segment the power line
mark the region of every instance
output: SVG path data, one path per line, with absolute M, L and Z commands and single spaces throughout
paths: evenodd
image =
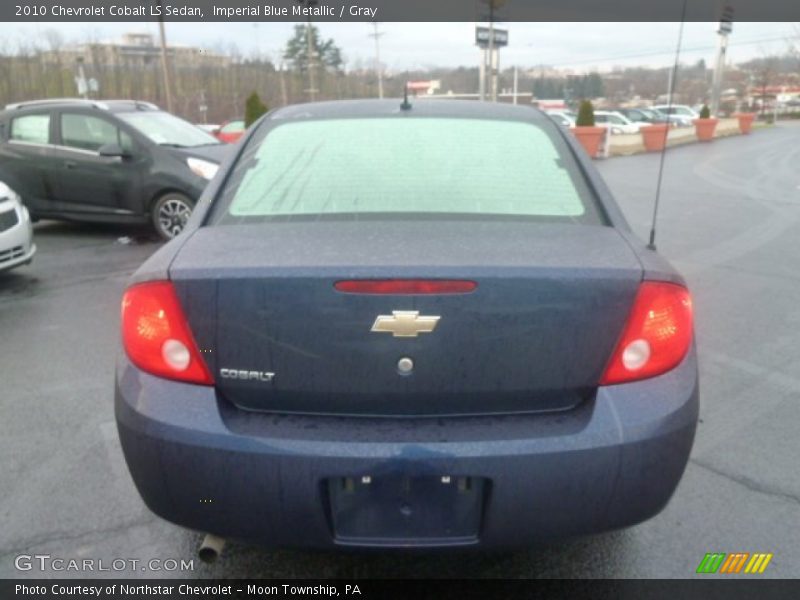
M 547 64 L 553 66 L 571 66 L 585 64 L 591 64 L 636 58 L 641 58 L 653 56 L 672 55 L 675 49 L 667 50 L 656 50 L 632 54 L 622 54 L 609 57 L 588 59 L 578 61 L 564 62 L 553 61 Z M 796 34 L 789 32 L 780 37 L 763 38 L 744 41 L 739 41 L 729 44 L 729 47 L 736 46 L 740 46 L 779 41 L 785 41 Z M 716 47 L 712 45 L 710 46 L 700 46 L 683 49 L 682 54 L 699 51 L 712 50 Z

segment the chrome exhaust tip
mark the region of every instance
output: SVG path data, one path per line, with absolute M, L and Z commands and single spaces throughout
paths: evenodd
M 226 543 L 226 540 L 212 534 L 206 534 L 202 542 L 198 551 L 198 555 L 201 561 L 208 564 L 214 563 L 218 558 L 222 552 Z

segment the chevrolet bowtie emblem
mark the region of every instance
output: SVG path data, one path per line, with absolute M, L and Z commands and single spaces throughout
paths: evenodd
M 420 316 L 418 311 L 392 311 L 392 315 L 379 315 L 376 319 L 371 329 L 372 332 L 384 332 L 391 333 L 395 337 L 417 337 L 419 333 L 428 333 L 434 330 L 440 318 L 439 316 Z

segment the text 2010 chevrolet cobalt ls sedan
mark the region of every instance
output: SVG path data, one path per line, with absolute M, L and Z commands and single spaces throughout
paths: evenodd
M 128 467 L 145 502 L 159 516 L 192 529 L 276 546 L 333 547 L 515 546 L 631 525 L 653 516 L 665 506 L 683 473 L 694 437 L 698 411 L 698 383 L 690 296 L 679 274 L 632 235 L 610 193 L 571 136 L 534 109 L 466 102 L 353 101 L 288 107 L 269 114 L 250 131 L 202 197 L 185 234 L 165 246 L 138 270 L 122 300 L 122 352 L 116 376 L 116 416 Z

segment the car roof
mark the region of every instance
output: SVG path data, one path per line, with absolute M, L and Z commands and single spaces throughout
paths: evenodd
M 5 106 L 4 113 L 13 113 L 19 111 L 37 111 L 43 109 L 86 108 L 100 110 L 113 113 L 120 112 L 143 111 L 159 111 L 159 107 L 152 103 L 135 100 L 88 100 L 77 98 L 56 98 L 52 99 L 42 99 L 9 104 Z
M 443 117 L 530 121 L 535 120 L 548 121 L 546 114 L 532 106 L 485 102 L 471 100 L 427 99 L 408 98 L 410 109 L 401 109 L 402 99 L 386 99 L 348 100 L 298 104 L 276 110 L 269 115 L 269 120 L 300 119 L 304 118 L 313 119 L 404 117 Z

